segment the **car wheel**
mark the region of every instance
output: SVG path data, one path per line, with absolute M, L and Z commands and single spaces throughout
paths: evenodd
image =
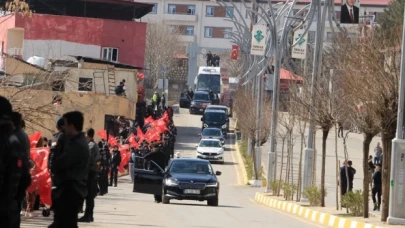
M 207 201 L 207 205 L 210 206 L 218 206 L 218 197 L 215 198 L 211 199 L 208 199 Z
M 165 197 L 164 189 L 162 192 L 162 204 L 170 204 L 170 200 L 166 195 Z

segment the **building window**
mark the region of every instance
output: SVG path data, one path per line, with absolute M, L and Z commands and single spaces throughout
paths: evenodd
M 176 5 L 169 5 L 168 8 L 168 13 L 171 14 L 176 14 Z
M 211 27 L 205 27 L 205 33 L 204 34 L 206 38 L 212 38 L 213 32 L 213 28 Z
M 222 38 L 230 39 L 231 37 L 232 28 L 214 27 L 205 27 L 205 32 L 204 34 L 205 38 Z
M 156 3 L 155 2 L 151 12 L 149 13 L 152 14 L 157 14 L 157 10 L 158 4 Z
M 187 10 L 187 14 L 190 15 L 195 15 L 195 6 L 191 5 L 189 6 L 188 6 Z
M 209 17 L 214 16 L 214 7 L 212 6 L 207 6 L 206 11 L 206 16 Z
M 231 39 L 232 38 L 231 34 L 232 32 L 232 28 L 225 28 L 224 31 L 224 38 L 227 39 Z
M 225 17 L 229 18 L 233 17 L 234 12 L 234 8 L 232 7 L 213 6 L 212 6 L 207 6 L 206 9 L 206 16 L 209 17 Z
M 80 77 L 79 80 L 78 91 L 92 91 L 93 89 L 93 79 L 91 78 L 86 78 Z
M 194 26 L 187 26 L 186 29 L 185 34 L 188 36 L 193 36 L 194 34 Z
M 228 18 L 232 18 L 234 14 L 234 8 L 232 7 L 226 7 L 226 17 Z
M 113 62 L 118 62 L 118 48 L 106 47 L 105 46 L 102 50 L 102 59 L 105 60 Z

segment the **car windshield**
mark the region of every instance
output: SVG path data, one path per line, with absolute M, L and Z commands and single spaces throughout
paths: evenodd
M 198 94 L 194 94 L 194 100 L 199 100 L 208 101 L 209 99 L 209 95 L 207 94 L 202 94 L 196 93 Z
M 202 140 L 199 145 L 199 147 L 222 147 L 220 143 L 220 141 L 214 140 Z
M 226 118 L 226 117 L 225 113 L 210 112 L 206 112 L 204 115 L 204 117 L 205 121 L 220 122 L 225 122 Z
M 195 161 L 173 161 L 168 172 L 173 173 L 202 174 L 211 174 L 212 176 L 213 172 L 212 169 L 209 163 L 205 162 Z
M 221 130 L 217 129 L 207 129 L 207 128 L 203 130 L 202 136 L 221 136 Z
M 210 110 L 220 110 L 225 111 L 226 114 L 227 110 L 225 108 L 211 107 L 207 108 Z
M 199 74 L 201 75 L 198 75 L 198 80 L 196 88 L 197 90 L 199 89 L 203 90 L 207 89 L 211 90 L 215 93 L 220 93 L 221 77 L 220 75 L 203 74 Z

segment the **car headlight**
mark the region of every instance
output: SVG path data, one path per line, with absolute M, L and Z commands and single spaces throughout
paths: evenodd
M 172 177 L 165 179 L 165 185 L 168 186 L 177 186 L 179 182 L 178 181 L 178 180 Z
M 207 185 L 205 186 L 210 187 L 218 187 L 218 182 L 210 182 L 212 183 L 207 183 Z
M 197 153 L 202 154 L 204 152 L 197 150 Z
M 225 129 L 227 126 L 227 124 L 224 124 L 222 127 L 222 129 Z
M 191 105 L 195 105 L 195 102 L 193 101 L 191 101 Z
M 203 124 L 204 128 L 208 128 L 208 124 L 205 124 L 204 122 L 204 126 Z
M 217 152 L 220 154 L 224 153 L 224 150 L 222 149 Z

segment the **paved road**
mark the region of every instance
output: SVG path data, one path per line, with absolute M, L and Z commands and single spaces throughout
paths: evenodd
M 237 185 L 238 179 L 238 166 L 234 157 L 233 138 L 231 135 L 227 142 L 225 158 L 227 162 L 223 165 L 214 165 L 214 169 L 221 171 L 223 175 L 219 176 L 221 184 L 221 192 L 218 207 L 208 207 L 205 202 L 183 201 L 172 200 L 169 205 L 155 204 L 152 195 L 132 193 L 128 177 L 121 178 L 117 188 L 110 188 L 109 194 L 96 198 L 95 222 L 81 225 L 80 227 L 164 227 L 189 228 L 193 227 L 208 228 L 233 228 L 238 227 L 245 228 L 252 227 L 256 228 L 265 227 L 285 227 L 294 228 L 321 227 L 316 225 L 260 205 L 253 201 L 254 193 L 260 189 Z M 175 114 L 174 120 L 178 128 L 178 135 L 176 151 L 180 151 L 183 157 L 195 157 L 195 146 L 198 142 L 198 135 L 201 125 L 200 116 L 194 115 L 189 115 L 187 110 L 181 110 L 179 114 Z M 36 217 L 28 220 L 24 220 L 22 227 L 45 227 L 51 222 L 51 218 Z

